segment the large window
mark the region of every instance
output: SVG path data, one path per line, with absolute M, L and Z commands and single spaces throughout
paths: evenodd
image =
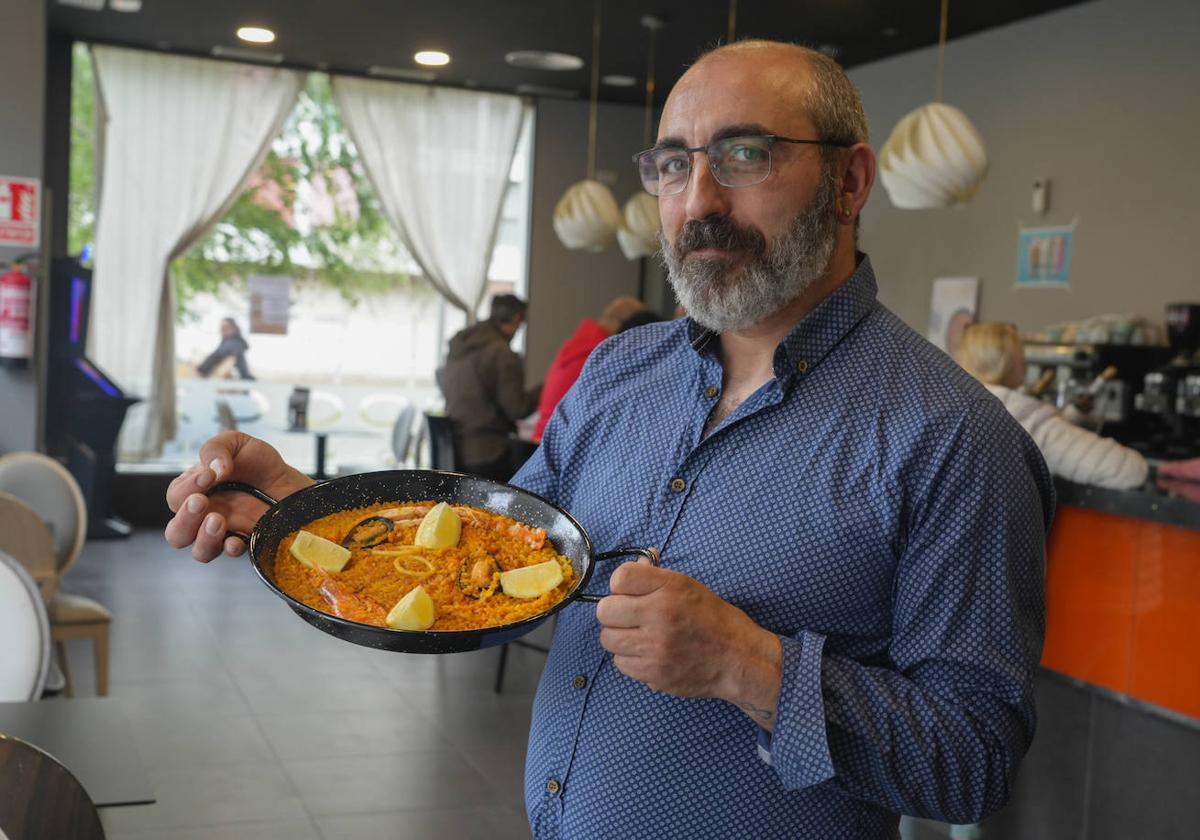
M 162 466 L 192 462 L 203 440 L 230 424 L 270 440 L 299 468 L 314 468 L 315 448 L 309 436 L 286 433 L 288 397 L 296 386 L 310 389 L 310 427 L 329 429 L 329 468 L 387 463 L 393 421 L 406 403 L 427 410 L 441 401 L 433 378 L 447 339 L 465 323 L 465 314 L 447 305 L 428 283 L 384 217 L 333 100 L 327 75 L 313 73 L 269 154 L 244 191 L 212 231 L 171 265 L 176 314 L 177 436 L 163 449 Z M 491 258 L 482 315 L 492 293 L 525 293 L 532 111 L 525 118 Z M 76 254 L 88 250 L 95 218 L 94 115 L 91 65 L 86 47 L 77 44 L 74 69 L 69 240 Z M 203 364 L 229 334 L 225 319 L 235 321 L 248 346 L 242 359 L 253 380 L 242 379 L 232 358 L 212 368 Z M 286 325 L 281 328 L 263 322 L 263 307 L 277 311 L 280 301 L 287 306 Z

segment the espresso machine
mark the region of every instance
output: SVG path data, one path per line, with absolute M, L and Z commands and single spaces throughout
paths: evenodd
M 1166 306 L 1167 333 L 1171 356 L 1167 362 L 1145 373 L 1142 390 L 1135 402 L 1135 408 L 1149 417 L 1154 428 L 1149 442 L 1152 453 L 1167 459 L 1197 457 L 1200 453 L 1200 303 L 1179 303 Z
M 1136 406 L 1145 375 L 1167 363 L 1171 356 L 1169 348 L 1157 346 L 1093 343 L 1074 344 L 1030 342 L 1024 345 L 1027 376 L 1027 390 L 1037 392 L 1039 387 L 1045 390 L 1035 394 L 1063 410 L 1086 399 L 1094 404 L 1093 428 L 1130 446 L 1154 436 L 1157 425 L 1153 417 L 1138 410 Z

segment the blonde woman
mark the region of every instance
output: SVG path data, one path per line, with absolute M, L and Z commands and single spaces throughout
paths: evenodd
M 1017 329 L 1013 324 L 994 322 L 979 322 L 967 328 L 954 355 L 957 362 L 986 386 L 1006 407 L 1031 436 L 1041 451 L 1051 473 L 1075 482 L 1109 488 L 1122 489 L 1137 487 L 1146 481 L 1149 471 L 1146 460 L 1136 451 L 1068 422 L 1053 406 L 1017 390 L 1025 380 L 1025 363 L 1023 349 Z

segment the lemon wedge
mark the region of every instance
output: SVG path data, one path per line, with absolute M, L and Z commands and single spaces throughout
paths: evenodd
M 555 588 L 563 579 L 561 566 L 555 559 L 538 564 L 503 572 L 500 576 L 500 582 L 503 593 L 511 597 L 523 599 L 535 598 Z
M 300 530 L 290 547 L 290 553 L 302 564 L 309 567 L 319 568 L 332 572 L 341 572 L 350 558 L 351 552 L 342 546 L 307 531 Z
M 461 521 L 457 513 L 447 503 L 443 502 L 434 506 L 424 517 L 418 527 L 415 537 L 415 545 L 430 549 L 442 549 L 457 546 L 461 532 Z
M 421 631 L 429 629 L 434 623 L 436 616 L 434 603 L 422 586 L 418 585 L 404 596 L 393 608 L 386 617 L 386 624 L 393 629 Z

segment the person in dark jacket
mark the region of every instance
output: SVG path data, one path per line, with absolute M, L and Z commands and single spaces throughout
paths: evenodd
M 511 477 L 513 471 L 508 438 L 517 429 L 514 422 L 534 412 L 542 388 L 525 389 L 522 359 L 510 347 L 511 340 L 525 319 L 526 303 L 514 295 L 499 295 L 492 300 L 489 319 L 463 329 L 450 340 L 447 359 L 437 378 L 445 399 L 447 414 L 453 423 L 460 469 L 466 472 L 503 481 Z
M 225 317 L 221 323 L 221 340 L 217 348 L 198 365 L 196 370 L 199 376 L 207 378 L 227 359 L 232 359 L 240 378 L 244 380 L 251 380 L 255 378 L 250 372 L 245 354 L 249 348 L 248 342 L 244 339 L 234 318 Z

